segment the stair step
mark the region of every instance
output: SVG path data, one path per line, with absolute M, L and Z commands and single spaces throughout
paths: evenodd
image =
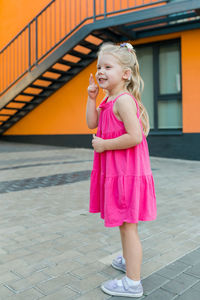
M 57 83 L 63 83 L 66 81 L 61 79 L 56 79 L 49 77 L 44 76 L 40 76 L 39 79 L 46 81 L 50 81 L 54 83 L 54 82 Z
M 81 59 L 87 58 L 88 54 L 81 53 L 75 50 L 71 50 L 67 53 L 69 54 L 79 58 L 83 58 Z
M 20 109 L 19 112 L 23 111 L 27 112 L 31 111 L 33 107 L 31 109 L 25 108 Z
M 17 111 L 12 114 L 0 113 L 0 116 L 13 116 L 20 111 L 30 111 L 30 109 L 24 108 L 9 108 L 5 107 L 4 109 L 13 110 Z M 32 104 L 31 102 L 30 105 Z
M 17 115 L 20 116 L 25 116 L 26 115 L 26 111 L 20 111 L 20 113 L 19 111 Z
M 121 41 L 119 33 L 118 35 L 114 32 L 107 29 L 103 29 L 105 30 L 99 30 L 95 32 L 93 32 L 93 36 L 95 36 L 95 37 L 103 39 L 104 42 L 111 41 L 115 42 L 119 42 Z
M 9 116 L 9 117 L 13 115 L 10 114 L 0 113 L 0 116 Z
M 67 74 L 67 71 L 63 71 L 58 69 L 51 68 L 47 71 L 58 74 L 65 75 Z
M 34 104 L 34 102 L 29 101 L 31 102 L 26 101 L 18 100 L 20 101 L 16 100 L 12 100 L 11 103 L 18 103 L 29 104 L 31 104 L 29 103 Z
M 9 107 L 5 107 L 2 109 L 11 110 L 19 110 L 21 108 L 15 108 Z
M 84 41 L 79 42 L 79 45 L 86 47 L 92 50 L 97 51 L 99 48 L 100 47 L 87 41 L 83 40 Z
M 8 123 L 4 124 L 2 127 L 1 125 L 1 131 L 3 129 L 7 129 L 12 125 Z
M 68 60 L 63 59 L 59 59 L 58 62 L 58 63 L 72 67 L 76 66 L 77 64 L 77 63 L 66 61 Z
M 91 55 L 89 55 L 84 59 L 74 64 L 74 67 L 69 71 L 67 72 L 70 73 L 72 76 L 73 74 L 73 70 L 77 68 L 79 69 L 83 69 L 81 68 L 85 67 L 85 63 L 86 61 L 90 61 L 96 58 L 96 55 L 92 54 L 94 55 L 89 56 Z M 60 61 L 59 59 L 59 63 L 63 63 L 63 62 L 62 58 Z
M 8 121 L 10 122 L 6 124 L 14 124 L 17 123 L 15 122 L 20 119 L 18 118 L 14 118 L 17 119 L 17 120 L 12 120 L 12 119 Z
M 50 86 L 42 86 L 34 84 L 32 84 L 28 87 L 31 87 L 45 90 L 55 91 L 57 89 Z
M 17 122 L 13 122 L 9 121 L 9 123 L 7 122 L 6 124 L 2 124 L 0 128 L 0 130 L 6 128 L 6 129 L 11 126 L 15 123 Z
M 20 95 L 27 96 L 40 97 L 45 98 L 48 96 L 39 94 L 27 93 L 21 92 Z

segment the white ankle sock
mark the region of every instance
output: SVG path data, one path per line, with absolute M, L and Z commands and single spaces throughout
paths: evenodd
M 125 260 L 123 256 L 122 259 L 122 263 L 125 264 Z
M 136 286 L 140 284 L 140 280 L 138 281 L 133 280 L 129 278 L 126 276 L 126 278 L 128 285 L 132 286 Z
M 139 285 L 141 281 L 140 280 L 138 281 L 133 280 L 129 278 L 126 276 L 126 280 L 129 286 L 138 286 Z M 119 286 L 123 286 L 122 281 L 123 280 L 117 280 L 118 287 Z

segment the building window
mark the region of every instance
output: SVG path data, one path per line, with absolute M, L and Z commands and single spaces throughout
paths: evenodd
M 158 132 L 162 130 L 170 131 L 181 130 L 182 128 L 182 108 L 181 75 L 180 52 L 180 44 L 179 40 L 166 41 L 168 42 L 156 43 L 145 46 L 137 46 L 136 49 L 138 59 L 140 67 L 140 72 L 144 82 L 144 91 L 142 95 L 142 100 L 149 113 L 150 121 L 152 132 Z

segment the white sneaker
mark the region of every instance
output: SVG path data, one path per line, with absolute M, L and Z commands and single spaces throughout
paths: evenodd
M 123 296 L 135 298 L 138 298 L 143 296 L 143 288 L 141 282 L 139 285 L 135 286 L 130 286 L 127 281 L 126 278 L 127 277 L 123 277 L 121 281 L 122 281 L 122 285 L 120 285 L 118 284 L 118 280 L 111 280 L 106 282 L 101 285 L 101 289 L 106 293 L 113 296 Z
M 114 268 L 121 271 L 126 272 L 126 265 L 127 264 L 123 263 L 123 258 L 120 254 L 117 258 L 113 259 L 112 264 L 111 264 L 113 268 Z

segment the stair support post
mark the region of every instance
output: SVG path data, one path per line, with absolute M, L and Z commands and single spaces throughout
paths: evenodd
M 108 17 L 107 16 L 107 0 L 104 0 L 104 18 Z
M 95 23 L 96 20 L 96 0 L 93 0 L 93 19 Z
M 36 16 L 35 21 L 35 65 L 39 64 L 38 63 L 38 19 Z
M 29 22 L 28 27 L 28 61 L 29 71 L 31 71 L 31 25 Z

